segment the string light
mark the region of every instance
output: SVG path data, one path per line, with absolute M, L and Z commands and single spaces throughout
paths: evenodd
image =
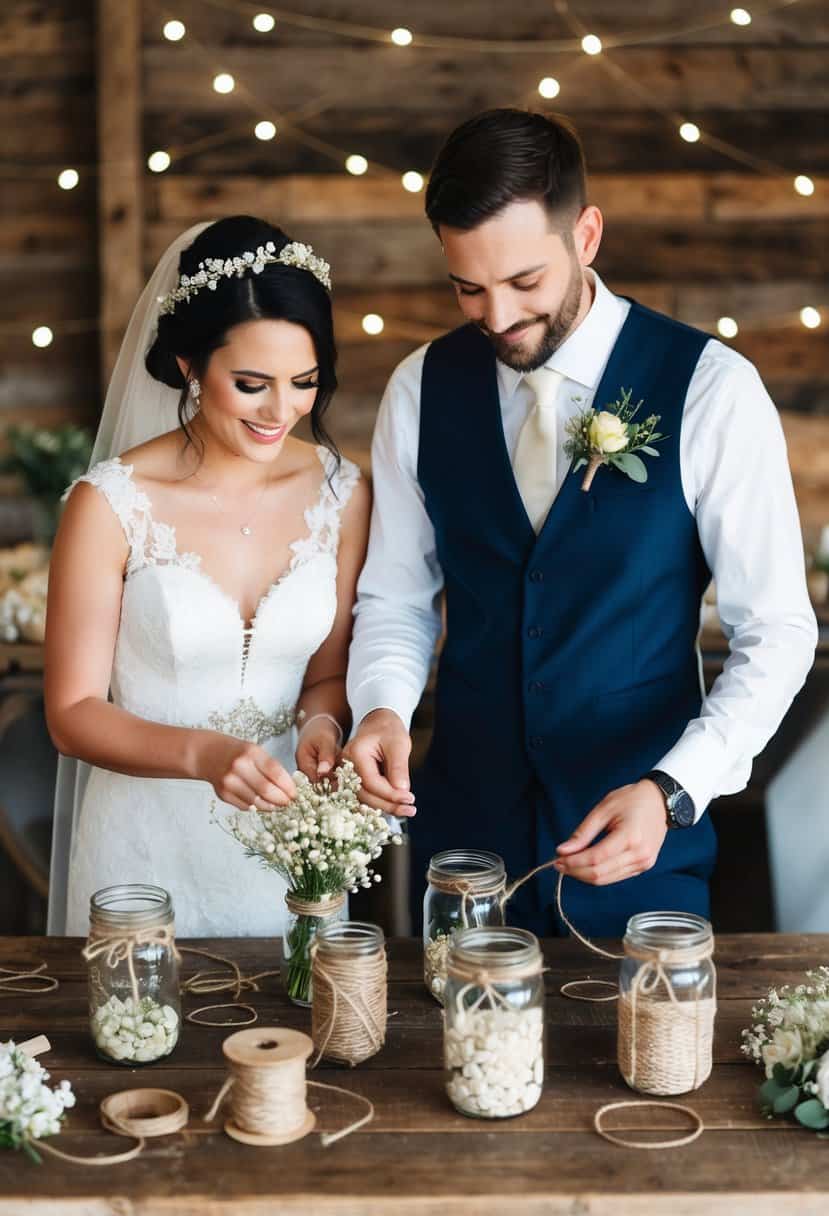
M 32 333 L 31 339 L 34 346 L 40 348 L 46 348 L 53 342 L 53 331 L 46 325 L 36 327 Z
M 745 8 L 734 8 L 730 14 L 730 19 L 732 23 L 738 26 L 748 26 L 752 21 L 751 15 Z
M 218 73 L 213 80 L 213 87 L 216 92 L 220 94 L 229 94 L 235 89 L 235 79 L 230 73 Z
M 163 35 L 168 41 L 175 42 L 179 41 L 184 38 L 186 31 L 185 24 L 178 20 L 168 20 L 163 27 Z
M 79 182 L 79 173 L 74 169 L 68 168 L 61 171 L 57 179 L 57 183 L 62 190 L 70 190 L 76 187 Z
M 822 324 L 822 316 L 818 309 L 810 306 L 806 306 L 800 312 L 800 319 L 803 325 L 809 329 L 816 329 Z
M 399 47 L 403 47 L 411 45 L 413 38 L 412 32 L 408 29 L 404 27 L 398 27 L 393 30 L 390 36 L 393 43 Z
M 358 154 L 354 154 L 348 156 L 345 162 L 345 166 L 348 172 L 356 176 L 360 176 L 366 173 L 368 168 L 368 162 L 364 156 Z
M 808 175 L 802 174 L 795 177 L 794 182 L 795 191 L 799 194 L 805 197 L 813 195 L 815 191 L 815 186 L 813 181 Z
M 275 137 L 277 129 L 274 123 L 268 120 L 264 120 L 257 123 L 254 130 L 256 138 L 263 141 L 271 140 Z
M 582 39 L 581 45 L 584 52 L 589 55 L 594 56 L 599 55 L 602 50 L 602 44 L 601 40 L 598 36 L 591 34 L 587 34 Z
M 150 154 L 147 161 L 148 168 L 153 172 L 158 173 L 164 172 L 170 167 L 171 159 L 168 153 L 162 150 L 157 150 Z
M 405 172 L 402 176 L 402 184 L 405 190 L 411 193 L 418 193 L 423 189 L 424 179 L 420 173 L 414 170 Z
M 682 139 L 689 143 L 693 143 L 699 141 L 701 134 L 700 130 L 697 125 L 689 121 L 681 123 L 679 129 L 679 133 Z
M 560 85 L 557 79 L 550 77 L 545 77 L 538 83 L 538 91 L 541 96 L 545 98 L 550 99 L 557 97 L 560 92 Z
M 253 27 L 257 32 L 264 33 L 271 32 L 274 28 L 276 23 L 274 17 L 269 13 L 264 12 L 255 15 L 252 20 Z
M 376 336 L 382 333 L 384 328 L 384 320 L 380 315 L 371 313 L 364 316 L 362 320 L 362 329 L 369 335 Z
M 719 318 L 717 325 L 717 330 L 721 337 L 728 339 L 735 338 L 739 330 L 737 322 L 732 317 L 724 316 Z

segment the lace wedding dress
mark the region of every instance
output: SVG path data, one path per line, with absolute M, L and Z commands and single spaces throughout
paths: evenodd
M 321 447 L 317 449 L 323 472 L 319 498 L 305 513 L 308 534 L 293 543 L 291 563 L 261 599 L 250 627 L 246 628 L 237 603 L 202 569 L 199 554 L 178 551 L 174 527 L 152 518 L 150 501 L 133 480 L 132 467 L 115 458 L 99 462 L 81 479 L 97 486 L 118 518 L 130 545 L 111 683 L 112 701 L 135 715 L 169 725 L 208 728 L 260 743 L 292 773 L 295 766 L 295 710 L 308 661 L 332 629 L 336 608 L 337 549 L 341 514 L 360 475 L 357 466 L 344 459 L 338 472 L 333 458 Z M 74 827 L 69 860 L 66 933 L 86 934 L 90 894 L 107 885 L 129 882 L 154 883 L 171 892 L 179 936 L 273 936 L 283 931 L 285 882 L 274 872 L 263 868 L 211 819 L 212 787 L 202 781 L 132 777 L 92 767 Z M 234 808 L 216 799 L 215 817 L 220 820 Z

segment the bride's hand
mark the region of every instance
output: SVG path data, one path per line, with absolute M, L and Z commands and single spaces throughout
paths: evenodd
M 310 717 L 299 733 L 296 751 L 296 765 L 311 781 L 316 782 L 332 773 L 340 757 L 343 738 L 342 731 L 333 716 L 321 713 Z
M 197 759 L 197 777 L 210 783 L 220 799 L 242 810 L 256 809 L 263 810 L 287 806 L 296 795 L 296 787 L 291 776 L 283 766 L 259 745 L 216 732 L 204 732 L 204 738 L 200 742 Z

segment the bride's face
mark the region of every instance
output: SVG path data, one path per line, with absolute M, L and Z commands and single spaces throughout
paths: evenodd
M 317 355 L 309 332 L 302 326 L 282 320 L 258 319 L 237 325 L 228 331 L 226 344 L 212 353 L 205 372 L 201 378 L 200 415 L 204 425 L 213 437 L 236 454 L 261 463 L 272 461 L 282 448 L 285 438 L 300 420 L 312 410 L 318 385 Z
M 526 371 L 545 363 L 581 319 L 589 306 L 590 292 L 582 270 L 594 259 L 601 236 L 601 215 L 595 207 L 585 208 L 572 228 L 563 232 L 552 225 L 546 209 L 537 201 L 511 203 L 498 215 L 467 232 L 441 225 L 440 235 L 459 305 L 466 318 L 479 326 L 494 345 L 498 359 L 517 370 Z

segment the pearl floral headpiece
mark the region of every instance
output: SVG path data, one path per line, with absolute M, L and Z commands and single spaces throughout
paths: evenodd
M 200 262 L 196 273 L 190 276 L 181 274 L 177 287 L 165 296 L 158 297 L 160 315 L 172 313 L 180 302 L 187 301 L 205 287 L 214 292 L 223 277 L 243 277 L 249 270 L 256 274 L 261 273 L 266 265 L 276 263 L 302 269 L 311 273 L 327 290 L 331 291 L 330 265 L 314 254 L 311 246 L 297 242 L 292 242 L 283 247 L 277 255 L 274 242 L 268 241 L 264 246 L 260 246 L 253 252 L 247 251 L 231 259 L 207 258 Z

